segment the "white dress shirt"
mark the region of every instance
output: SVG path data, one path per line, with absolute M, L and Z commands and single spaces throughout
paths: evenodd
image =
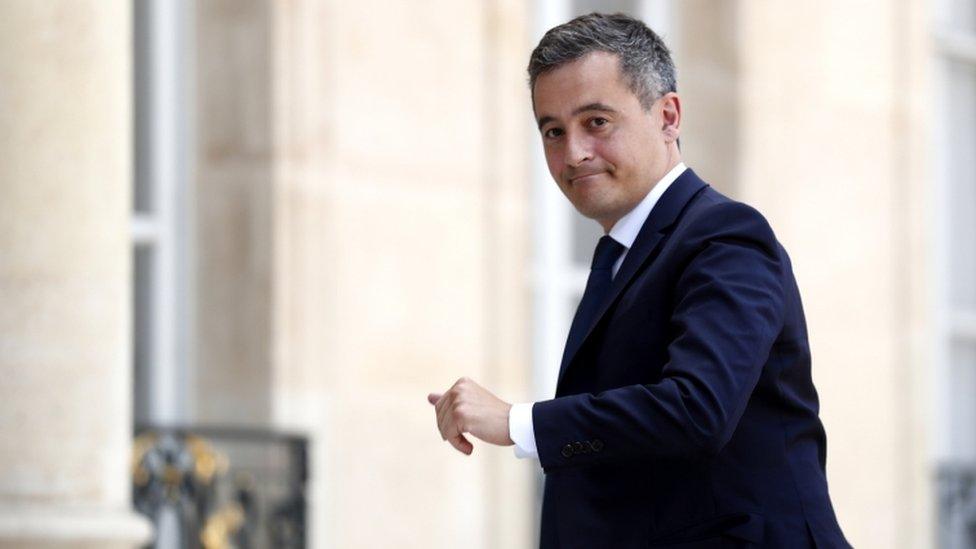
M 685 163 L 680 162 L 656 184 L 638 205 L 616 222 L 608 233 L 610 237 L 625 247 L 624 251 L 612 267 L 612 277 L 616 275 L 652 209 L 659 199 L 675 180 L 686 170 Z M 517 458 L 538 458 L 532 414 L 533 403 L 519 403 L 512 406 L 509 416 L 509 427 L 510 437 L 515 444 L 514 451 Z

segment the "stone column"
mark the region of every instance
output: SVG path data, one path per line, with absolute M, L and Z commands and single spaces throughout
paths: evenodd
M 129 469 L 131 432 L 130 269 L 129 235 L 131 160 L 131 16 L 129 2 L 78 1 L 68 3 L 10 2 L 0 5 L 0 180 L 0 418 L 0 547 L 135 547 L 149 539 L 150 525 L 130 510 Z

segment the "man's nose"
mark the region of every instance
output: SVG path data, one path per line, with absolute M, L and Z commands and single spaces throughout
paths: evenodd
M 585 162 L 592 159 L 592 149 L 590 140 L 583 136 L 567 136 L 567 148 L 566 163 L 571 167 L 578 167 Z

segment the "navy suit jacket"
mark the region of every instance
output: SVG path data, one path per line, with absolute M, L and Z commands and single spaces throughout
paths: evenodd
M 540 462 L 546 473 L 540 538 L 542 548 L 716 547 L 849 547 L 835 518 L 825 478 L 826 438 L 818 413 L 818 397 L 811 378 L 810 352 L 801 301 L 789 259 L 764 217 L 754 209 L 719 194 L 688 169 L 672 184 L 655 205 L 613 281 L 612 291 L 575 355 L 565 360 L 554 399 L 533 405 L 533 422 Z

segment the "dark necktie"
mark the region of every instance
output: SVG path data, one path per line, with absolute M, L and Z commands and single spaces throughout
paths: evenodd
M 606 235 L 600 238 L 595 250 L 591 266 L 591 270 L 584 293 L 572 323 L 562 359 L 560 369 L 560 377 L 567 366 L 567 362 L 577 351 L 602 305 L 609 295 L 612 283 L 612 267 L 625 249 L 623 245 L 615 241 L 610 236 Z

